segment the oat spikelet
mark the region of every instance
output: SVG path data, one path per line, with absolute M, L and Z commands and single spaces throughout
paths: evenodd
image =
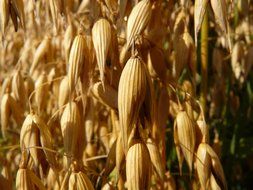
M 19 190 L 35 190 L 37 189 L 42 190 L 46 190 L 46 189 L 43 184 L 41 180 L 30 170 L 26 168 L 23 168 L 23 166 L 21 166 L 18 171 L 17 173 L 16 180 L 16 189 Z
M 178 139 L 180 148 L 186 160 L 189 167 L 190 171 L 192 170 L 192 165 L 194 153 L 196 137 L 195 128 L 195 123 L 194 123 L 192 118 L 190 118 L 186 111 L 181 111 L 177 114 L 176 118 L 175 122 L 176 122 L 175 126 L 175 130 L 177 130 Z
M 63 44 L 64 48 L 65 58 L 66 63 L 68 62 L 69 58 L 69 56 L 72 44 L 75 37 L 75 28 L 73 24 L 72 23 L 71 21 L 70 24 L 68 26 L 64 35 Z
M 237 41 L 232 50 L 232 54 L 231 61 L 232 70 L 236 79 L 242 81 L 242 78 L 245 71 L 245 61 L 244 57 L 245 55 L 245 43 L 242 41 Z
M 17 173 L 16 180 L 16 189 L 19 190 L 34 190 L 36 189 L 34 185 L 34 183 L 33 185 L 29 178 L 29 176 L 27 172 L 27 169 L 20 168 Z
M 47 102 L 48 88 L 49 90 L 48 84 L 45 83 L 48 82 L 47 76 L 46 73 L 42 73 L 38 78 L 36 81 L 35 86 L 35 101 L 38 107 L 38 111 L 41 112 L 45 107 Z
M 52 17 L 53 22 L 55 27 L 56 32 L 58 28 L 58 16 L 59 10 L 57 6 L 57 0 L 49 0 L 49 4 L 50 10 Z
M 182 151 L 180 147 L 180 144 L 178 135 L 178 131 L 175 122 L 174 124 L 173 135 L 176 151 L 179 164 L 179 171 L 181 176 L 182 174 L 182 167 L 184 159 L 184 157 Z
M 35 148 L 34 147 L 35 146 L 39 146 L 39 130 L 36 126 L 33 120 L 33 116 L 34 115 L 30 114 L 26 116 L 26 118 L 23 123 L 20 134 L 20 142 L 21 150 L 27 151 L 25 150 L 28 149 L 34 162 L 35 166 L 38 168 L 40 157 L 40 153 L 41 151 Z M 29 150 L 29 147 L 33 147 L 34 148 L 30 148 Z
M 101 102 L 105 105 L 109 106 L 110 108 L 117 109 L 118 107 L 118 102 L 117 104 L 118 98 L 118 94 L 116 90 L 109 85 L 108 84 L 104 84 L 104 89 L 102 83 L 103 82 L 98 82 L 94 84 L 91 90 L 92 90 L 92 94 Z
M 151 170 L 150 166 L 151 162 L 149 153 L 147 148 L 145 144 L 140 141 L 137 140 L 129 149 L 127 153 L 126 160 L 126 172 L 127 184 L 128 190 L 140 190 L 149 189 L 150 178 Z
M 221 189 L 225 189 L 226 190 L 227 188 L 227 186 L 224 173 L 222 166 L 219 159 L 217 155 L 210 145 L 206 144 L 206 147 L 207 151 L 211 158 L 211 168 L 212 174 L 214 177 L 216 182 Z
M 44 57 L 49 50 L 50 46 L 50 38 L 47 36 L 46 36 L 37 48 L 35 52 L 33 61 L 29 71 L 30 75 L 32 75 L 34 71 L 37 67 L 39 63 Z
M 78 106 L 75 102 L 71 102 L 67 104 L 62 115 L 60 123 L 61 123 L 61 128 L 63 137 L 64 147 L 66 152 L 69 156 L 73 156 L 74 155 L 76 150 L 78 147 L 76 146 L 77 142 L 78 135 L 80 132 L 81 122 L 80 113 L 78 107 Z
M 152 4 L 150 0 L 142 0 L 133 8 L 129 16 L 127 23 L 127 29 L 126 36 L 127 42 L 126 49 L 129 49 L 132 44 L 137 36 L 141 34 L 143 32 L 150 20 L 152 11 Z
M 0 25 L 1 23 L 0 27 L 2 32 L 2 35 L 4 35 L 6 30 L 7 24 L 8 26 L 9 18 L 9 4 L 8 0 L 0 0 Z
M 94 190 L 94 186 L 93 188 L 91 181 L 89 179 L 83 172 L 79 171 L 80 172 L 72 172 L 69 179 L 69 190 L 80 190 L 78 189 L 87 190 Z
M 71 93 L 73 93 L 75 87 L 78 81 L 79 76 L 84 63 L 86 50 L 87 50 L 86 46 L 85 37 L 82 35 L 80 34 L 76 36 L 73 42 L 70 52 L 69 59 L 68 72 L 69 88 Z
M 46 150 L 49 149 L 53 150 L 53 139 L 48 127 L 45 123 L 37 114 L 33 114 L 33 121 L 36 125 L 39 130 L 40 134 L 40 143 L 43 149 L 44 153 L 46 156 L 47 160 L 52 168 L 53 168 L 55 172 L 56 170 L 54 169 L 58 169 L 58 165 L 56 159 L 55 154 L 50 151 Z
M 92 29 L 92 40 L 93 42 L 96 55 L 98 66 L 100 74 L 100 78 L 102 82 L 102 83 L 104 87 L 104 76 L 106 60 L 109 48 L 111 41 L 111 26 L 109 22 L 106 19 L 102 18 L 103 19 L 99 19 L 94 25 Z
M 58 104 L 59 108 L 60 108 L 68 102 L 69 95 L 69 91 L 68 78 L 66 75 L 62 80 L 60 84 L 59 91 Z
M 122 72 L 119 83 L 118 97 L 118 101 L 119 117 L 122 136 L 123 144 L 125 151 L 127 150 L 127 142 L 129 134 L 137 120 L 140 108 L 144 101 L 145 97 L 147 80 L 145 67 L 144 64 L 139 57 L 133 57 L 128 60 Z
M 194 22 L 195 38 L 195 46 L 197 46 L 197 36 L 202 24 L 204 17 L 207 7 L 208 0 L 195 0 L 194 7 Z
M 161 155 L 160 153 L 157 145 L 153 139 L 149 138 L 146 143 L 149 153 L 151 160 L 152 163 L 156 172 L 162 181 L 164 180 L 164 174 L 165 174 L 163 165 Z
M 25 95 L 25 91 L 24 80 L 22 76 L 20 71 L 19 70 L 15 72 L 13 76 L 12 83 L 12 91 L 14 99 L 21 105 L 21 108 L 24 108 L 26 99 Z
M 90 180 L 85 173 L 84 173 L 80 171 L 77 173 L 77 189 L 90 190 L 94 190 L 94 188 Z
M 7 131 L 9 124 L 11 113 L 10 98 L 10 94 L 8 93 L 6 94 L 4 94 L 1 101 L 1 131 L 4 138 L 7 138 Z
M 203 189 L 207 189 L 208 185 L 208 181 L 210 177 L 211 171 L 211 158 L 208 153 L 206 147 L 206 143 L 201 143 L 198 148 L 197 153 L 196 166 L 199 179 L 201 186 Z
M 230 38 L 229 27 L 227 16 L 227 14 L 226 7 L 227 9 L 226 1 L 224 0 L 210 0 L 212 9 L 213 9 L 214 14 L 215 18 L 216 21 L 219 26 L 224 34 L 226 35 L 228 45 L 230 52 L 232 49 Z

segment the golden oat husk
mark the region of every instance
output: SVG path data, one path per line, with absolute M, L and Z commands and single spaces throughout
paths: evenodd
M 50 50 L 50 40 L 51 40 L 47 35 L 42 41 L 37 48 L 35 52 L 33 61 L 29 71 L 29 74 L 32 76 L 35 70 L 38 66 L 38 65 L 43 59 Z
M 129 149 L 127 153 L 126 160 L 126 171 L 127 185 L 127 189 L 132 190 L 140 190 L 147 189 L 149 188 L 151 173 L 151 168 L 150 166 L 151 162 L 149 153 L 147 148 L 145 144 L 139 140 L 136 140 L 136 141 Z
M 29 174 L 27 173 L 27 169 L 20 168 L 17 173 L 16 180 L 16 189 L 19 190 L 34 190 L 36 189 L 34 184 L 31 181 L 29 177 Z
M 72 45 L 69 56 L 68 67 L 68 76 L 70 93 L 73 93 L 82 69 L 85 59 L 85 52 L 87 52 L 86 41 L 85 43 L 85 38 L 82 34 L 78 34 L 75 38 Z
M 102 103 L 107 106 L 108 106 L 113 109 L 117 109 L 118 107 L 118 93 L 114 88 L 109 85 L 105 83 L 103 87 L 103 85 L 102 82 L 98 82 L 94 84 L 91 89 L 92 94 Z
M 68 102 L 69 95 L 70 91 L 69 93 L 68 77 L 66 75 L 62 80 L 59 87 L 59 92 L 58 103 L 58 107 L 60 108 Z
M 98 150 L 97 149 L 97 145 L 95 144 L 96 143 L 88 142 L 86 147 L 85 150 L 85 156 L 88 158 L 92 157 L 97 155 Z M 94 164 L 90 164 L 93 165 L 94 167 Z
M 177 14 L 174 25 L 173 30 L 175 34 L 175 37 L 177 37 L 183 34 L 186 26 L 187 26 L 187 24 L 188 16 L 185 9 L 181 9 L 179 13 Z
M 0 24 L 1 24 L 0 26 L 2 34 L 3 35 L 5 35 L 5 33 L 9 20 L 9 1 L 7 0 L 0 0 Z
M 208 0 L 196 0 L 194 4 L 194 25 L 195 41 L 195 46 L 197 46 L 197 43 L 198 33 L 201 27 L 204 17 L 205 13 L 207 8 Z
M 70 176 L 72 172 L 69 170 L 65 173 L 63 180 L 61 182 L 60 186 L 60 190 L 68 190 L 69 180 Z
M 99 130 L 98 133 L 100 134 L 98 134 L 101 141 L 106 150 L 107 154 L 108 153 L 110 148 L 109 145 L 109 130 L 108 132 L 109 125 L 107 123 L 103 122 L 101 122 L 101 123 L 98 130 Z
M 175 123 L 174 122 L 173 133 L 173 138 L 176 150 L 178 160 L 179 166 L 179 170 L 181 176 L 182 174 L 182 167 L 184 159 L 184 156 L 181 148 L 180 145 L 178 134 L 178 131 Z
M 218 190 L 222 190 L 222 189 L 218 184 L 215 179 L 214 175 L 212 174 L 211 173 L 210 182 L 210 189 L 214 190 L 212 189 Z
M 69 60 L 69 56 L 72 44 L 76 34 L 76 30 L 74 24 L 70 21 L 69 25 L 68 26 L 64 35 L 63 44 L 64 48 L 65 60 L 66 64 L 67 64 Z
M 128 137 L 138 117 L 139 111 L 144 101 L 146 93 L 146 89 L 147 81 L 146 72 L 144 64 L 139 57 L 133 57 L 128 60 L 122 72 L 119 83 L 118 96 L 118 101 L 119 117 L 122 136 L 124 150 L 127 151 L 127 145 Z
M 183 34 L 178 36 L 175 36 L 173 44 L 174 44 L 175 50 L 175 67 L 176 71 L 175 75 L 176 79 L 179 77 L 183 69 L 186 65 L 189 65 L 189 67 L 193 72 L 194 77 L 195 75 L 195 63 L 196 61 L 195 48 L 193 40 L 189 33 L 187 28 L 185 28 L 185 30 Z
M 165 59 L 164 55 L 162 51 L 155 47 L 153 48 L 151 48 L 148 53 L 147 63 L 150 76 L 154 78 L 158 78 L 164 83 L 166 83 L 166 72 L 167 68 L 166 66 Z
M 153 164 L 155 170 L 159 177 L 161 181 L 163 181 L 165 176 L 164 175 L 165 168 L 163 167 L 162 158 L 157 145 L 153 139 L 152 138 L 148 138 L 148 141 L 147 139 L 146 145 L 148 149 L 152 164 Z
M 10 102 L 11 110 L 13 118 L 17 124 L 17 125 L 21 125 L 23 123 L 24 119 L 24 111 L 21 107 L 19 103 L 17 103 L 15 99 L 12 96 L 12 94 L 9 98 Z
M 163 135 L 165 129 L 166 123 L 168 119 L 169 111 L 169 99 L 170 99 L 168 95 L 167 89 L 165 87 L 161 87 L 160 94 L 159 92 L 158 98 L 158 102 L 156 108 L 157 110 L 155 111 L 156 115 L 155 117 L 156 119 L 155 123 L 157 124 L 152 128 L 153 132 L 153 136 L 156 140 L 160 140 L 161 136 L 162 135 Z
M 87 176 L 86 174 L 81 171 L 79 171 L 77 175 L 78 175 L 77 178 L 77 189 L 90 190 L 94 190 L 94 188 L 90 180 Z
M 106 61 L 107 56 L 111 41 L 111 36 L 112 34 L 110 22 L 103 18 L 102 18 L 95 22 L 95 23 L 92 29 L 92 39 L 96 55 L 97 61 L 98 66 L 100 74 L 100 79 L 102 82 L 103 87 L 104 85 L 104 76 Z
M 12 91 L 14 99 L 20 104 L 22 109 L 26 108 L 25 107 L 26 97 L 24 89 L 25 89 L 24 86 L 24 80 L 21 74 L 20 70 L 18 70 L 14 73 L 12 81 Z
M 85 151 L 83 155 L 84 155 L 83 160 L 84 164 L 93 169 L 97 168 L 97 162 L 96 160 L 92 161 L 87 161 L 86 158 L 91 158 L 96 156 L 97 154 L 98 156 L 98 150 L 99 152 L 97 144 L 95 143 L 88 142 L 86 146 Z
M 43 184 L 41 180 L 30 170 L 25 167 L 21 166 L 18 171 L 17 173 L 16 180 L 16 189 L 19 190 L 35 190 L 37 189 L 42 190 L 46 190 L 46 189 Z
M 115 141 L 120 134 L 119 130 L 120 132 L 120 129 L 118 115 L 115 110 L 110 110 L 110 114 L 112 127 L 112 134 L 110 140 L 110 145 Z
M 222 31 L 226 36 L 226 38 L 229 50 L 231 51 L 232 50 L 232 46 L 230 38 L 229 25 L 227 15 L 227 10 L 226 0 L 210 0 L 211 6 L 214 13 L 215 19 L 216 22 Z
M 232 70 L 234 74 L 236 79 L 241 81 L 243 73 L 244 73 L 245 61 L 244 57 L 245 55 L 245 43 L 242 41 L 238 41 L 234 46 L 232 50 L 231 61 Z
M 208 153 L 206 147 L 206 143 L 201 143 L 198 148 L 197 152 L 196 165 L 198 176 L 202 189 L 207 189 L 209 180 L 211 173 L 211 158 Z
M 51 190 L 60 190 L 59 184 L 57 182 L 57 177 L 52 168 L 50 167 L 48 172 L 46 180 L 47 188 Z
M 0 87 L 1 91 L 0 98 L 2 98 L 5 93 L 10 93 L 11 91 L 11 82 L 12 84 L 11 80 L 12 82 L 12 77 L 9 77 L 9 76 L 5 78 L 2 83 Z
M 49 81 L 48 80 L 47 76 L 45 72 L 43 72 L 37 79 L 35 83 L 35 101 L 38 108 L 38 111 L 39 113 L 43 111 L 46 107 L 48 92 L 49 88 L 48 84 L 45 84 Z
M 90 10 L 92 5 L 90 4 L 92 4 L 90 0 L 85 0 L 81 2 L 78 8 L 77 13 L 82 13 L 86 11 Z M 99 2 L 94 2 L 97 3 Z
M 200 144 L 201 142 L 205 143 L 209 143 L 209 129 L 206 123 L 204 118 L 202 117 L 201 117 L 197 120 L 196 124 L 197 122 L 196 128 L 196 132 L 197 144 Z
M 91 182 L 87 176 L 83 172 L 79 171 L 80 172 L 72 172 L 69 179 L 69 190 L 80 190 L 78 189 L 87 190 L 94 190 L 94 188 Z
M 0 98 L 2 99 L 1 102 L 1 129 L 2 135 L 6 140 L 7 136 L 7 131 L 9 127 L 9 125 L 11 114 L 10 96 L 10 94 L 9 93 L 5 94 Z
M 130 14 L 127 22 L 126 41 L 127 39 L 126 46 L 127 51 L 136 39 L 144 30 L 148 24 L 151 18 L 152 8 L 152 4 L 150 0 L 142 0 L 137 4 L 135 5 Z
M 180 110 L 179 106 L 174 100 L 170 99 L 169 102 L 169 111 L 170 115 L 174 118 L 176 118 L 176 116 L 179 112 Z
M 73 172 L 72 172 L 69 178 L 68 187 L 69 190 L 77 190 L 77 174 Z
M 26 117 L 21 128 L 20 135 L 20 142 L 21 150 L 28 151 L 26 150 L 27 148 L 29 152 L 36 168 L 38 168 L 40 163 L 41 155 L 41 150 L 40 150 L 34 147 L 39 146 L 40 146 L 39 141 L 39 130 L 33 120 L 33 116 L 34 115 L 30 114 L 26 116 Z M 28 148 L 31 147 L 33 148 Z
M 126 62 L 130 57 L 131 55 L 130 51 L 128 51 L 126 44 L 121 48 L 121 49 L 119 57 L 120 66 L 123 68 Z
M 28 169 L 26 169 L 27 171 L 28 176 L 30 179 L 32 183 L 33 184 L 40 190 L 46 190 L 46 189 L 43 184 L 41 180 L 33 173 L 34 172 Z
M 218 132 L 215 130 L 214 133 L 215 133 L 213 141 L 212 148 L 220 159 L 221 156 L 222 142 L 220 141 Z
M 33 91 L 34 91 L 35 85 L 33 80 L 30 76 L 26 76 L 24 83 L 24 86 L 25 96 L 28 98 Z
M 79 110 L 78 106 L 76 102 L 69 102 L 65 108 L 62 115 L 60 123 L 61 123 L 61 128 L 63 139 L 65 152 L 66 152 L 68 156 L 72 156 L 73 157 L 78 147 L 76 146 L 78 138 L 81 128 L 81 119 Z
M 53 168 L 55 172 L 57 172 L 58 166 L 56 159 L 55 153 L 51 152 L 50 150 L 54 150 L 53 149 L 53 138 L 50 131 L 48 127 L 42 119 L 36 114 L 34 114 L 33 117 L 33 121 L 37 126 L 39 128 L 40 136 L 40 143 L 43 149 L 43 151 L 50 166 L 51 167 Z M 51 149 L 49 150 L 46 149 Z
M 59 20 L 58 16 L 60 12 L 58 5 L 58 0 L 49 0 L 49 6 L 52 18 L 54 25 L 56 33 L 57 32 L 59 25 L 58 20 Z
M 225 189 L 225 190 L 227 189 L 227 185 L 224 173 L 223 168 L 217 155 L 210 145 L 206 144 L 206 149 L 211 158 L 211 168 L 212 174 L 214 177 L 216 182 L 220 187 L 221 189 Z
M 87 142 L 91 142 L 92 141 L 92 137 L 94 134 L 94 127 L 96 123 L 95 122 L 95 107 L 94 103 L 92 99 L 88 99 L 87 108 L 87 114 L 85 118 L 85 133 Z
M 190 118 L 186 111 L 181 111 L 177 114 L 175 122 L 175 128 L 177 131 L 179 145 L 184 156 L 189 167 L 190 171 L 192 171 L 192 165 L 195 147 L 196 140 L 195 123 L 194 124 L 193 118 Z

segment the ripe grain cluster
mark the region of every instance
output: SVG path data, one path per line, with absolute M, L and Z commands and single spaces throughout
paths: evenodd
M 0 28 L 1 34 L 0 61 L 1 134 L 0 163 L 0 188 L 8 190 L 14 188 L 20 190 L 50 189 L 61 190 L 124 189 L 135 190 L 158 189 L 181 189 L 181 185 L 170 170 L 168 163 L 172 158 L 168 152 L 174 150 L 177 160 L 174 167 L 182 178 L 188 172 L 188 181 L 192 189 L 215 190 L 228 188 L 219 153 L 219 146 L 212 146 L 206 116 L 218 106 L 214 100 L 209 111 L 205 102 L 210 99 L 199 86 L 206 84 L 204 74 L 199 71 L 197 50 L 202 46 L 199 36 L 206 15 L 213 19 L 209 25 L 217 30 L 218 38 L 213 60 L 217 59 L 216 68 L 218 77 L 222 78 L 222 60 L 231 53 L 231 65 L 235 80 L 242 84 L 247 78 L 253 59 L 253 46 L 249 47 L 247 40 L 239 40 L 232 46 L 233 37 L 230 32 L 228 12 L 232 5 L 230 1 L 222 0 L 179 0 L 80 0 L 0 0 Z M 242 0 L 241 9 L 245 8 Z M 174 142 L 170 147 L 168 141 Z M 243 27 L 240 32 L 245 32 Z

